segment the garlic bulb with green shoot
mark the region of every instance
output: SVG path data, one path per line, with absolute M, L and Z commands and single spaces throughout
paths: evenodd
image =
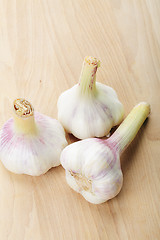
M 61 163 L 64 168 L 66 172 L 66 179 L 70 187 L 81 194 L 85 199 L 91 203 L 98 204 L 102 203 L 114 197 L 118 194 L 121 189 L 123 182 L 123 177 L 120 164 L 120 155 L 123 150 L 129 145 L 136 135 L 141 126 L 150 113 L 150 105 L 144 102 L 142 102 L 135 106 L 128 116 L 114 133 L 111 137 L 105 140 L 104 139 L 90 138 L 76 142 L 68 146 L 62 151 L 61 156 Z
M 10 171 L 19 174 L 26 174 L 36 176 L 43 174 L 53 167 L 60 165 L 60 154 L 62 150 L 67 144 L 64 130 L 60 123 L 56 120 L 37 112 L 34 113 L 34 110 L 32 106 L 27 100 L 23 99 L 16 99 L 13 104 L 13 118 L 9 119 L 4 125 L 1 130 L 0 135 L 0 158 L 5 167 Z
M 93 57 L 87 56 L 84 60 L 81 74 L 80 78 L 79 83 L 75 85 L 70 89 L 62 93 L 59 98 L 57 106 L 58 108 L 58 118 L 67 132 L 71 133 L 78 138 L 83 139 L 91 137 L 102 137 L 108 134 L 112 127 L 119 124 L 123 120 L 124 111 L 123 106 L 118 99 L 115 91 L 110 87 L 96 81 L 96 75 L 97 69 L 100 65 L 100 61 Z

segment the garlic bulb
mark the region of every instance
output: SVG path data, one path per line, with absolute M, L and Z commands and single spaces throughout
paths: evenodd
M 67 131 L 75 136 L 80 139 L 83 139 L 91 137 L 101 137 L 107 135 L 113 126 L 118 125 L 122 120 L 124 114 L 124 110 L 122 105 L 118 99 L 115 91 L 110 87 L 100 83 L 96 82 L 96 73 L 97 69 L 100 65 L 100 61 L 93 57 L 87 56 L 84 61 L 79 83 L 74 86 L 70 89 L 62 93 L 59 98 L 57 106 L 58 108 L 58 118 L 59 120 Z
M 119 192 L 122 186 L 123 182 L 123 177 L 120 164 L 120 154 L 133 139 L 137 133 L 139 129 L 147 117 L 150 111 L 150 106 L 146 103 L 141 103 L 134 107 L 132 111 L 110 138 L 106 140 L 94 138 L 91 138 L 79 141 L 68 146 L 62 151 L 61 156 L 61 163 L 64 168 L 66 172 L 66 179 L 71 188 L 78 192 L 88 201 L 92 203 L 97 204 L 102 203 L 116 196 Z
M 10 171 L 19 174 L 26 174 L 36 176 L 43 174 L 53 167 L 60 165 L 60 154 L 62 150 L 67 144 L 65 137 L 65 133 L 63 128 L 60 123 L 56 120 L 37 112 L 34 113 L 33 108 L 29 102 L 24 99 L 15 99 L 13 106 L 13 110 L 14 116 L 5 123 L 1 130 L 0 137 L 0 158 L 5 167 Z

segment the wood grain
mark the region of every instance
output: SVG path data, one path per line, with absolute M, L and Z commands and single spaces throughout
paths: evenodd
M 23 97 L 31 101 L 36 110 L 57 119 L 57 100 L 60 93 L 77 83 L 80 74 L 83 58 L 88 54 L 99 58 L 102 64 L 98 71 L 97 80 L 113 87 L 117 92 L 119 99 L 123 102 L 126 115 L 135 104 L 141 101 L 148 101 L 151 105 L 152 111 L 149 119 L 143 126 L 135 140 L 124 153 L 121 159 L 124 176 L 124 184 L 119 196 L 101 205 L 93 205 L 88 203 L 79 195 L 71 190 L 65 181 L 64 170 L 60 167 L 52 169 L 46 174 L 40 177 L 33 177 L 9 173 L 0 162 L 0 239 L 5 240 L 57 240 L 61 239 L 70 240 L 96 240 L 100 239 L 107 240 L 156 240 L 160 239 L 160 147 L 160 128 L 159 124 L 160 108 L 160 0 L 123 0 L 39 0 L 0 0 L 0 7 L 0 127 L 11 115 L 12 100 L 18 97 Z M 75 138 L 69 138 L 69 142 L 73 142 Z

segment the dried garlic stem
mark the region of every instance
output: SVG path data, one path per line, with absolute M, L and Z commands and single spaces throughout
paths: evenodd
M 36 134 L 37 132 L 37 130 L 34 118 L 34 110 L 32 106 L 27 100 L 20 98 L 18 99 L 17 99 L 13 102 L 14 122 L 15 127 L 16 131 L 21 133 L 28 134 Z
M 132 141 L 135 137 L 140 128 L 148 116 L 150 112 L 150 106 L 149 104 L 145 102 L 141 102 L 133 108 L 133 109 L 115 132 L 110 138 L 111 141 L 116 143 L 117 141 L 120 152 L 122 152 Z
M 87 95 L 89 95 L 89 93 L 94 93 L 95 88 L 96 88 L 95 84 L 96 80 L 96 73 L 97 69 L 100 65 L 100 61 L 94 57 L 88 56 L 84 58 L 84 60 L 82 69 L 80 78 L 79 83 L 81 89 L 81 93 Z

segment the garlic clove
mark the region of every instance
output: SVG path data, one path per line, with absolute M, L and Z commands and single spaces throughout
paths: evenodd
M 60 160 L 62 165 L 66 172 L 66 179 L 71 188 L 78 192 L 88 201 L 92 203 L 97 204 L 102 203 L 114 197 L 118 194 L 122 187 L 123 181 L 123 175 L 121 170 L 120 161 L 120 155 L 125 148 L 129 145 L 136 135 L 141 126 L 150 113 L 150 104 L 143 102 L 134 107 L 128 116 L 110 138 L 106 139 L 88 138 L 72 144 L 68 146 L 62 151 Z
M 12 172 L 19 174 L 26 174 L 36 176 L 43 174 L 53 167 L 60 165 L 60 154 L 63 149 L 67 144 L 64 130 L 60 123 L 56 120 L 37 112 L 34 113 L 33 107 L 29 102 L 24 99 L 16 99 L 14 102 L 14 106 L 13 110 L 14 114 L 14 117 L 8 120 L 4 125 L 1 130 L 0 137 L 0 157 L 2 162 L 7 169 Z
M 119 124 L 123 120 L 124 110 L 123 106 L 118 99 L 116 92 L 112 88 L 100 83 L 96 82 L 96 73 L 98 66 L 99 68 L 100 62 L 96 58 L 90 57 L 86 57 L 84 61 L 80 79 L 79 83 L 61 94 L 58 100 L 57 106 L 58 108 L 58 118 L 59 120 L 67 131 L 75 136 L 80 139 L 83 139 L 91 137 L 102 137 L 108 134 L 112 127 Z

